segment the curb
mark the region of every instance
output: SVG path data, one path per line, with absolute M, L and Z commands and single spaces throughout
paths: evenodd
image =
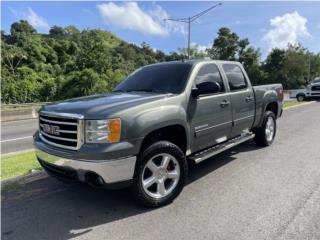
M 28 149 L 19 151 L 11 152 L 3 154 L 1 154 L 1 158 L 6 157 L 12 156 L 18 154 L 26 153 L 31 152 L 36 150 L 33 148 L 30 149 Z
M 4 188 L 11 185 L 18 184 L 25 184 L 30 182 L 33 181 L 46 177 L 48 175 L 42 170 L 34 170 L 34 171 L 26 175 L 16 177 L 3 180 L 1 180 L 1 188 Z
M 317 102 L 315 101 L 310 101 L 312 102 L 308 102 L 293 106 L 287 107 L 288 108 L 283 108 L 283 110 L 286 110 L 298 107 L 307 105 Z

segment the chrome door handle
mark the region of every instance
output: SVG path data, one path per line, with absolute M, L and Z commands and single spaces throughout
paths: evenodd
M 220 103 L 221 108 L 222 107 L 223 108 L 229 105 L 230 103 L 230 101 L 224 100 Z
M 254 99 L 253 96 L 250 96 L 246 97 L 245 101 L 246 99 L 246 102 L 254 101 L 252 100 Z

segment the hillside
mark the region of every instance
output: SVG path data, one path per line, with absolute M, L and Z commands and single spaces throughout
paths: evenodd
M 92 29 L 88 29 L 81 31 L 72 26 L 62 28 L 55 26 L 51 28 L 49 34 L 40 34 L 26 21 L 22 21 L 12 24 L 10 34 L 1 33 L 2 67 L 1 75 L 2 79 L 1 85 L 2 89 L 2 102 L 9 103 L 50 101 L 80 96 L 109 91 L 126 75 L 142 65 L 153 63 L 166 60 L 172 60 L 172 56 L 167 56 L 161 51 L 154 52 L 148 45 L 144 43 L 140 46 L 130 44 L 118 38 L 110 32 L 101 30 Z M 179 56 L 173 55 L 174 58 Z

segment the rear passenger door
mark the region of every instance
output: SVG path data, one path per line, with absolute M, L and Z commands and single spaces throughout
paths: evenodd
M 221 142 L 227 140 L 231 131 L 232 124 L 231 107 L 230 97 L 227 91 L 221 74 L 216 64 L 212 63 L 205 63 L 200 66 L 193 82 L 193 86 L 196 87 L 205 82 L 217 82 L 221 87 L 220 91 L 215 93 L 199 95 L 198 98 L 191 97 L 189 107 L 189 113 L 191 117 L 191 126 L 194 137 L 191 138 L 192 144 L 192 152 L 197 151 Z
M 252 125 L 254 120 L 255 108 L 255 100 L 253 90 L 250 83 L 247 78 L 239 64 L 225 63 L 221 65 L 223 69 L 229 84 L 232 109 L 233 126 L 232 128 L 231 137 L 237 136 L 243 132 L 250 129 Z

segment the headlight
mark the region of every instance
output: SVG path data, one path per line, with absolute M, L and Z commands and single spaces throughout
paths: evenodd
M 121 129 L 121 120 L 119 119 L 109 119 L 107 120 L 86 120 L 85 133 L 85 141 L 88 143 L 113 143 L 118 142 L 120 141 Z

